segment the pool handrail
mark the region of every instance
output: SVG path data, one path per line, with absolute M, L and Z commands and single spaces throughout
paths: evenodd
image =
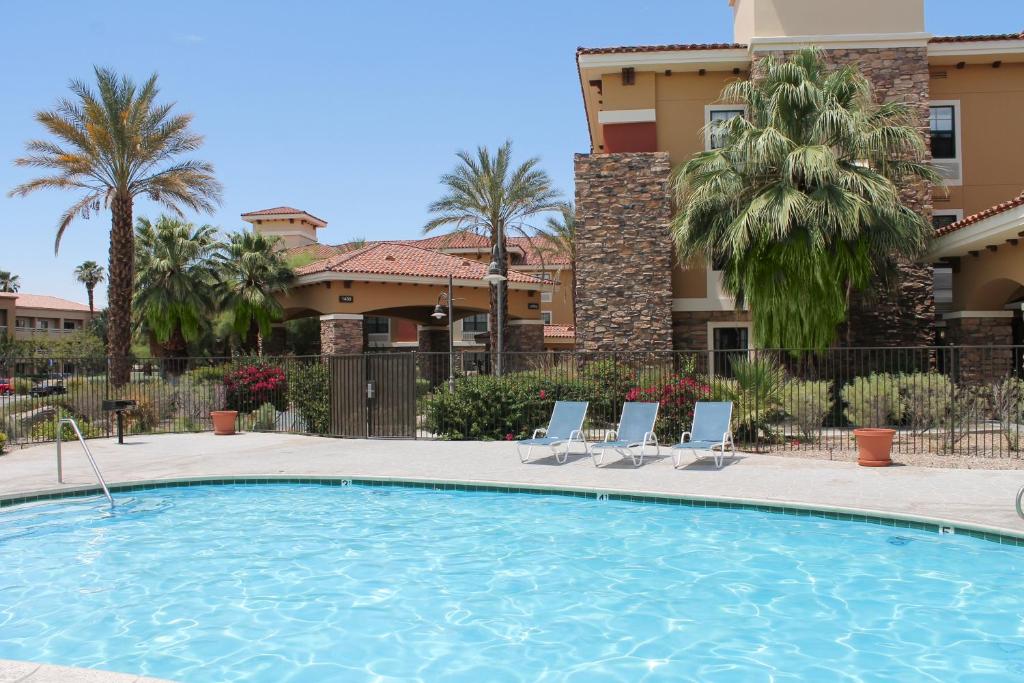
M 64 417 L 57 420 L 56 439 L 57 467 L 57 477 L 58 483 L 63 483 L 62 458 L 62 426 L 67 423 L 71 426 L 80 442 L 104 494 L 108 501 L 111 508 L 114 508 L 114 502 L 100 470 L 75 420 L 69 417 Z

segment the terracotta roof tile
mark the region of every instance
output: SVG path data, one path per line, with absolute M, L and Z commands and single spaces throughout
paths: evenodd
M 417 240 L 398 240 L 402 243 L 414 245 L 426 249 L 452 249 L 475 248 L 486 249 L 490 248 L 490 240 L 482 235 L 466 232 L 457 232 L 433 236 Z
M 1014 198 L 988 208 L 984 210 L 968 216 L 935 231 L 935 236 L 943 236 L 978 222 L 984 219 L 1004 212 L 1017 207 L 1024 205 L 1024 193 L 1022 193 Z
M 16 306 L 20 308 L 33 308 L 42 309 L 65 310 L 84 312 L 90 311 L 88 305 L 52 296 L 28 294 L 20 292 L 16 294 Z
M 544 338 L 575 338 L 575 330 L 574 326 L 566 325 L 544 325 Z
M 318 221 L 326 224 L 326 221 L 306 211 L 292 207 L 284 206 L 280 206 L 271 208 L 243 213 L 241 217 L 285 215 L 296 214 L 304 214 Z
M 577 47 L 577 55 L 607 54 L 624 53 L 657 52 L 698 50 L 745 49 L 748 45 L 736 43 L 707 43 L 705 44 L 675 44 L 601 47 L 593 48 Z
M 311 255 L 318 259 L 328 258 L 337 254 L 340 247 L 325 244 L 315 243 L 312 244 L 295 247 L 284 250 L 285 257 L 289 257 Z
M 931 43 L 943 43 L 966 42 L 1014 40 L 1024 39 L 1024 32 L 1019 33 L 1005 34 L 969 35 L 941 36 L 934 36 L 928 41 Z
M 395 242 L 378 242 L 322 260 L 296 270 L 298 276 L 326 272 L 444 278 L 450 274 L 461 280 L 481 280 L 486 273 L 486 265 L 476 261 L 460 258 L 412 245 Z M 540 284 L 542 280 L 510 269 L 508 277 L 510 282 Z
M 535 236 L 536 237 L 514 237 L 508 238 L 509 243 L 522 249 L 525 255 L 524 265 L 569 265 L 569 258 L 565 254 L 555 251 L 547 238 Z

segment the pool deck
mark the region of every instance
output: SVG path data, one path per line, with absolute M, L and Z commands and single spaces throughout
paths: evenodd
M 249 433 L 222 438 L 205 433 L 130 437 L 123 446 L 112 439 L 90 440 L 90 446 L 109 484 L 131 484 L 178 480 L 279 477 L 284 478 L 365 478 L 639 494 L 825 510 L 945 524 L 1024 538 L 1024 522 L 1014 512 L 1014 496 L 1024 481 L 1024 470 L 971 470 L 910 467 L 862 468 L 851 462 L 834 462 L 744 453 L 718 471 L 709 461 L 695 463 L 688 457 L 677 471 L 668 457 L 648 460 L 640 469 L 611 457 L 602 468 L 595 468 L 587 456 L 573 454 L 564 466 L 543 454 L 528 464 L 519 463 L 513 444 L 505 442 L 450 442 L 383 440 L 343 440 L 292 435 Z M 78 443 L 64 444 L 64 485 L 56 483 L 55 445 L 46 444 L 14 451 L 0 458 L 0 500 L 95 486 L 95 478 Z M 0 683 L 158 683 L 156 678 L 0 660 Z
M 611 457 L 602 468 L 595 468 L 588 457 L 573 454 L 567 464 L 559 465 L 548 455 L 526 464 L 520 463 L 512 443 L 384 440 L 347 440 L 268 433 L 248 433 L 225 437 L 204 433 L 129 437 L 121 447 L 111 438 L 89 442 L 108 483 L 138 483 L 177 479 L 257 477 L 344 477 L 587 490 L 615 493 L 633 493 L 832 510 L 950 524 L 1024 538 L 1024 522 L 1014 513 L 1014 495 L 1024 483 L 1024 470 L 977 470 L 910 467 L 864 468 L 852 462 L 834 462 L 746 453 L 717 471 L 709 461 L 694 463 L 688 458 L 677 471 L 668 457 L 646 461 L 640 469 Z M 94 477 L 78 443 L 64 445 L 65 485 L 56 484 L 55 445 L 47 444 L 16 450 L 0 458 L 0 499 L 57 490 L 96 486 Z

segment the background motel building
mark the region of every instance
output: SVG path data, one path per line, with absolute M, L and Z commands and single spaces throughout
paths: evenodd
M 446 234 L 419 240 L 370 241 L 332 246 L 320 243 L 316 233 L 328 223 L 305 211 L 289 207 L 279 207 L 242 214 L 256 232 L 280 237 L 289 261 L 296 267 L 297 281 L 288 293 L 280 297 L 288 320 L 316 316 L 320 319 L 322 353 L 360 353 L 367 348 L 448 351 L 448 320 L 432 318 L 437 303 L 444 305 L 449 274 L 454 282 L 455 345 L 459 351 L 484 351 L 487 337 L 491 287 L 483 280 L 490 257 L 490 242 L 484 237 L 471 234 Z M 573 348 L 571 272 L 565 257 L 551 253 L 540 240 L 513 237 L 509 239 L 510 268 L 508 294 L 509 328 L 506 349 L 510 351 L 537 351 Z
M 577 219 L 577 347 L 586 350 L 617 349 L 626 345 L 666 349 L 745 349 L 750 342 L 750 316 L 721 291 L 719 275 L 709 263 L 677 263 L 668 229 L 674 210 L 670 195 L 670 171 L 693 155 L 719 144 L 706 124 L 745 113 L 740 108 L 717 101 L 729 80 L 747 78 L 766 54 L 785 54 L 809 44 L 822 48 L 833 63 L 857 62 L 881 98 L 900 98 L 919 108 L 921 132 L 929 139 L 934 162 L 946 181 L 946 188 L 907 187 L 908 201 L 938 228 L 938 240 L 920 263 L 905 266 L 898 289 L 872 304 L 857 303 L 850 316 L 852 346 L 1024 343 L 1020 322 L 1024 290 L 1024 197 L 1024 134 L 1020 126 L 1024 103 L 1024 36 L 1018 34 L 937 37 L 925 32 L 923 0 L 720 0 L 725 22 L 731 9 L 734 43 L 579 48 L 576 58 L 592 150 L 575 159 Z
M 87 305 L 51 296 L 20 293 L 0 293 L 0 336 L 7 335 L 19 340 L 37 339 L 41 337 L 56 337 L 82 330 L 92 316 Z

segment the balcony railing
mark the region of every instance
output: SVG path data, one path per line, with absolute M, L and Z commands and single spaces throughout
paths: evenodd
M 14 333 L 15 338 L 28 338 L 44 336 L 50 336 L 57 337 L 82 331 L 82 328 L 69 329 L 47 328 L 35 328 L 24 326 L 15 326 Z M 7 328 L 0 328 L 5 330 Z

